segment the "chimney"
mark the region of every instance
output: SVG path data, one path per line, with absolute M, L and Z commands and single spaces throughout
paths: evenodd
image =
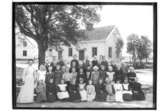
M 91 30 L 93 29 L 93 24 L 91 23 L 87 23 L 86 26 L 86 30 L 90 31 Z

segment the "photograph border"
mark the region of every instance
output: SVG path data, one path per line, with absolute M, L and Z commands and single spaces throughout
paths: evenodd
M 59 1 L 61 2 L 12 2 L 12 108 L 15 109 L 41 109 L 39 110 L 46 109 L 61 109 L 76 110 L 80 109 L 81 110 L 153 110 L 157 109 L 157 2 L 65 2 Z M 84 108 L 86 107 L 80 108 L 71 108 L 73 107 L 66 108 L 58 107 L 54 108 L 44 107 L 17 107 L 16 104 L 16 68 L 16 58 L 15 49 L 16 51 L 15 42 L 15 13 L 14 8 L 15 10 L 15 5 L 19 5 L 17 4 L 61 4 L 75 5 L 73 4 L 82 5 L 142 5 L 149 5 L 153 6 L 153 107 L 151 108 Z

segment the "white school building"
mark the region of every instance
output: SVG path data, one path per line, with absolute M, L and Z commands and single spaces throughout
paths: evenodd
M 85 37 L 81 37 L 84 39 L 78 41 L 77 45 L 72 45 L 71 47 L 65 46 L 60 46 L 59 50 L 56 51 L 56 48 L 53 46 L 49 47 L 47 51 L 46 52 L 46 59 L 49 60 L 56 60 L 60 58 L 61 57 L 63 57 L 64 60 L 69 61 L 71 60 L 73 55 L 77 55 L 78 59 L 80 60 L 84 60 L 85 58 L 92 59 L 92 57 L 97 56 L 98 60 L 99 59 L 104 55 L 107 60 L 109 59 L 113 61 L 119 61 L 121 57 L 117 57 L 116 52 L 116 43 L 119 37 L 120 39 L 121 37 L 119 31 L 116 26 L 107 26 L 103 27 L 95 28 L 91 30 L 86 30 L 84 31 L 85 35 Z

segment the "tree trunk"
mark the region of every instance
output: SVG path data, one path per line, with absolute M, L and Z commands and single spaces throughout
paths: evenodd
M 45 45 L 44 47 L 42 43 L 38 43 L 38 61 L 39 65 L 46 63 L 45 62 L 45 54 L 46 49 Z

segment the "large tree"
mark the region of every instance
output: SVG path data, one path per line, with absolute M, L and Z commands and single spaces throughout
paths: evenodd
M 50 45 L 55 45 L 56 47 L 60 46 L 60 43 L 66 45 L 74 44 L 77 43 L 77 37 L 80 37 L 80 33 L 81 34 L 79 30 L 81 25 L 86 27 L 86 24 L 93 24 L 100 21 L 99 16 L 97 13 L 97 10 L 102 7 L 94 5 L 54 5 L 48 4 L 50 5 L 33 4 L 29 4 L 23 5 L 19 4 L 15 4 L 14 7 L 15 13 L 14 17 L 15 21 L 15 27 L 18 28 L 21 33 L 35 40 L 38 46 L 39 54 L 38 59 L 39 57 L 39 64 L 44 62 L 45 58 L 45 52 L 47 49 L 49 44 Z
M 141 63 L 143 59 L 146 59 L 146 64 L 147 62 L 147 60 L 149 56 L 152 51 L 152 46 L 151 48 L 152 44 L 151 42 L 148 38 L 148 37 L 145 36 L 141 36 L 140 41 L 140 43 L 138 49 L 138 55 L 140 62 Z
M 144 60 L 145 58 L 147 63 L 147 59 L 149 56 L 152 51 L 152 47 L 151 49 L 152 44 L 150 40 L 149 41 L 148 37 L 144 36 L 141 36 L 139 39 L 139 36 L 135 34 L 132 34 L 128 36 L 127 41 L 127 52 L 131 54 L 132 54 L 132 59 L 134 64 L 135 64 L 137 59 L 139 59 L 140 63 L 140 65 L 141 65 L 143 58 Z
M 137 54 L 138 56 L 137 51 L 139 40 L 139 38 L 137 34 L 132 34 L 128 36 L 127 41 L 127 52 L 131 54 L 132 56 L 132 60 L 134 65 L 136 62 L 137 56 Z

